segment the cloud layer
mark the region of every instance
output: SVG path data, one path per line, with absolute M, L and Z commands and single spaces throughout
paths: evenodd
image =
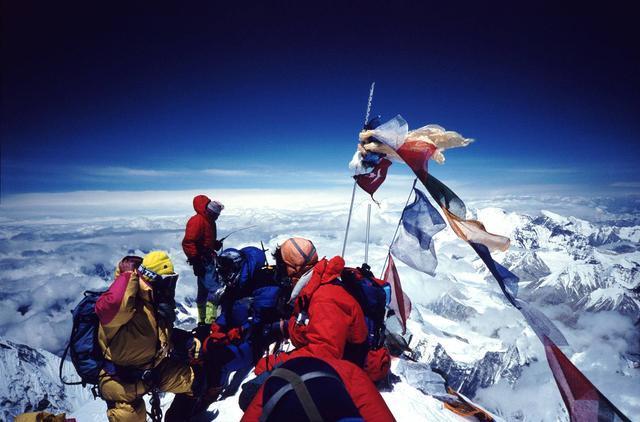
M 66 342 L 71 324 L 69 312 L 85 290 L 101 290 L 108 287 L 117 261 L 126 254 L 142 254 L 155 249 L 167 249 L 180 276 L 177 300 L 186 307 L 182 322 L 191 314 L 196 290 L 195 281 L 180 247 L 185 222 L 192 213 L 191 200 L 195 194 L 207 193 L 226 204 L 218 223 L 220 236 L 250 225 L 258 226 L 229 236 L 224 247 L 238 247 L 263 244 L 272 251 L 289 236 L 313 238 L 320 255 L 333 256 L 341 251 L 351 190 L 347 187 L 324 191 L 252 190 L 105 192 L 76 192 L 61 194 L 33 194 L 15 195 L 4 201 L 0 209 L 0 335 L 59 354 Z M 471 251 L 448 230 L 436 237 L 436 248 L 441 264 L 435 279 L 411 270 L 399 263 L 400 276 L 417 309 L 412 315 L 415 336 L 437 334 L 454 359 L 472 362 L 488 351 L 502 352 L 509 345 L 517 345 L 529 365 L 515 384 L 504 381 L 477 393 L 480 403 L 513 419 L 523 410 L 530 420 L 547 420 L 562 413 L 562 404 L 545 362 L 542 348 L 515 311 L 506 304 L 496 284 L 486 281 L 479 267 L 474 264 Z M 573 361 L 604 392 L 629 409 L 640 409 L 637 378 L 628 376 L 632 371 L 620 357 L 635 340 L 629 336 L 634 329 L 629 320 L 617 314 L 608 313 L 577 315 L 572 325 L 558 324 L 574 349 Z M 479 213 L 491 231 L 508 233 L 512 221 L 494 207 L 536 215 L 543 209 L 596 221 L 619 221 L 623 226 L 636 222 L 637 202 L 577 197 L 505 195 L 488 200 L 480 195 L 470 195 L 469 205 L 486 209 Z M 385 185 L 376 197 L 381 200 L 380 206 L 372 205 L 369 261 L 375 273 L 379 275 L 409 187 L 406 183 Z M 349 265 L 360 265 L 364 258 L 365 225 L 368 197 L 358 191 L 345 258 Z M 428 310 L 429 305 L 446 293 L 462 293 L 474 303 L 477 313 L 465 322 L 451 321 Z M 552 307 L 542 309 L 551 319 L 562 320 L 570 310 Z M 527 401 L 531 396 L 554 404 L 540 409 L 527 409 Z M 469 343 L 460 342 L 450 335 L 465 338 Z

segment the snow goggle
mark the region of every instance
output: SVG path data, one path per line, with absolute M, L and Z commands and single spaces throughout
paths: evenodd
M 138 268 L 138 272 L 152 283 L 155 285 L 170 286 L 174 286 L 177 282 L 179 275 L 175 273 L 171 274 L 164 275 L 158 274 L 152 271 L 141 265 Z

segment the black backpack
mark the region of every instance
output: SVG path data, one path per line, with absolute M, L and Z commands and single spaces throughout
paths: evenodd
M 338 373 L 327 363 L 319 359 L 311 357 L 301 357 L 292 359 L 273 370 L 264 384 L 262 414 L 260 418 L 261 422 L 266 421 L 287 420 L 292 422 L 301 421 L 336 421 L 341 420 L 358 421 L 364 421 Z
M 59 375 L 62 382 L 67 385 L 97 385 L 99 382 L 99 374 L 104 365 L 105 361 L 104 355 L 98 343 L 98 334 L 99 320 L 95 310 L 95 306 L 98 299 L 104 292 L 85 291 L 83 299 L 78 304 L 71 312 L 73 316 L 73 324 L 69 341 L 62 356 L 59 369 Z M 81 380 L 72 382 L 65 380 L 62 373 L 63 367 L 67 354 L 70 354 L 72 363 Z

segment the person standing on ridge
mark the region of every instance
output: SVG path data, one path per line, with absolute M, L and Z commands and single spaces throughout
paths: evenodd
M 224 207 L 220 202 L 212 200 L 205 195 L 199 195 L 193 198 L 193 206 L 196 214 L 189 219 L 186 226 L 185 235 L 181 245 L 197 279 L 197 294 L 196 301 L 198 312 L 198 325 L 207 326 L 213 322 L 216 316 L 217 307 L 208 297 L 218 286 L 215 263 L 216 251 L 222 247 L 222 242 L 217 239 L 217 232 L 216 221 Z

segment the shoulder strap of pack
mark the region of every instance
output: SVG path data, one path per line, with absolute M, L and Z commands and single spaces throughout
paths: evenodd
M 63 369 L 65 361 L 71 346 L 71 343 L 77 330 L 78 326 L 77 322 L 75 318 L 73 318 L 73 323 L 70 337 L 66 347 L 61 358 L 59 368 L 59 377 L 62 383 L 66 385 L 80 385 L 84 383 L 81 381 L 74 382 L 70 382 L 65 380 L 63 374 Z M 84 296 L 88 295 L 85 291 Z
M 309 420 L 313 422 L 322 422 L 323 420 L 305 384 L 305 381 L 316 378 L 331 378 L 336 380 L 341 383 L 343 382 L 336 376 L 330 373 L 322 371 L 315 371 L 304 374 L 301 376 L 294 372 L 285 368 L 276 368 L 270 376 L 279 377 L 288 382 L 275 393 L 267 402 L 263 407 L 263 411 L 259 422 L 265 422 L 277 404 L 287 392 L 294 390 Z

